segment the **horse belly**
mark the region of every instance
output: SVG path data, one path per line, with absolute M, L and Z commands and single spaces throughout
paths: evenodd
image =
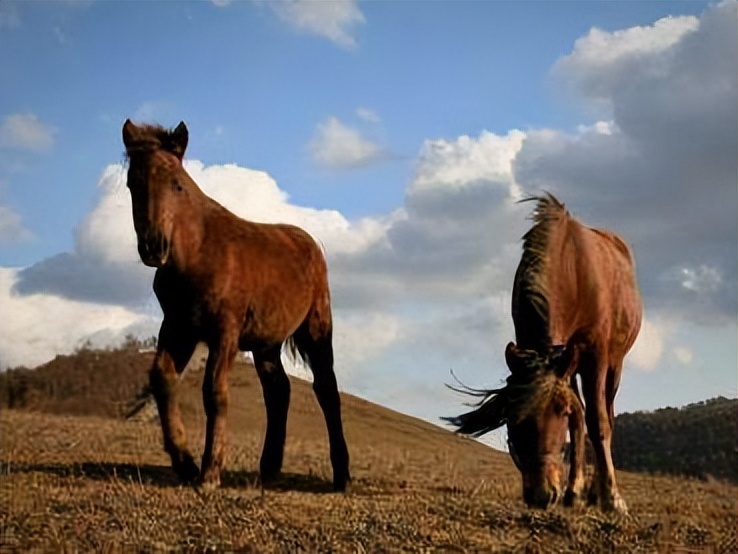
M 310 302 L 284 298 L 279 301 L 263 302 L 251 302 L 246 308 L 239 338 L 239 349 L 244 350 L 252 350 L 262 347 L 267 347 L 282 343 L 295 333 L 297 329 L 306 319 L 310 306 Z

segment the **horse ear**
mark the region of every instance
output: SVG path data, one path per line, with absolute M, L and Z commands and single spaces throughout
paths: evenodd
M 509 369 L 514 374 L 523 366 L 521 352 L 513 342 L 509 342 L 506 347 L 505 352 L 505 359 Z
M 171 132 L 170 136 L 173 147 L 172 153 L 181 160 L 182 160 L 188 144 L 188 130 L 184 121 L 181 121 L 175 129 Z
M 122 134 L 124 145 L 128 148 L 135 140 L 137 133 L 137 129 L 136 125 L 132 123 L 130 119 L 126 119 L 126 120 L 122 128 Z

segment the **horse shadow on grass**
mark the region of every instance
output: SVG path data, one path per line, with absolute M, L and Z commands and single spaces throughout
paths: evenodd
M 41 473 L 63 477 L 85 478 L 102 481 L 120 481 L 151 485 L 163 488 L 184 486 L 169 466 L 145 464 L 98 462 L 50 463 L 37 464 L 27 463 L 10 463 L 0 460 L 0 476 L 16 473 Z M 283 472 L 277 479 L 264 485 L 263 489 L 284 492 L 291 491 L 313 493 L 333 493 L 331 482 L 312 474 L 302 474 Z M 257 471 L 223 470 L 221 474 L 221 488 L 263 488 Z

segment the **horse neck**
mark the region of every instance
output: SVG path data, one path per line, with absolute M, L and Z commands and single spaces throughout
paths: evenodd
M 198 263 L 205 237 L 206 221 L 213 208 L 212 204 L 217 204 L 202 191 L 183 168 L 180 178 L 187 191 L 189 200 L 185 209 L 178 210 L 176 230 L 172 238 L 173 242 L 174 262 L 179 270 L 185 272 L 189 270 Z
M 557 318 L 556 300 L 558 279 L 552 278 L 562 270 L 560 266 L 563 246 L 569 229 L 570 220 L 567 213 L 562 210 L 542 216 L 524 237 L 523 253 L 516 277 L 514 297 L 514 321 L 516 329 L 516 341 L 520 347 L 538 350 L 552 344 L 552 327 L 558 327 L 557 322 L 551 320 Z
M 587 292 L 586 284 L 581 281 L 583 274 L 579 266 L 587 252 L 586 245 L 588 244 L 587 229 L 577 221 L 566 217 L 553 229 L 549 250 L 547 271 L 549 315 L 548 322 L 549 336 L 553 343 L 560 344 L 565 343 L 571 334 L 582 322 L 582 308 L 581 295 Z

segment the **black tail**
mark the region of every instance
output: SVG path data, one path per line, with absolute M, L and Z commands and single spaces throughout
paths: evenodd
M 458 380 L 452 371 L 452 375 L 461 386 L 457 387 L 446 385 L 450 389 L 466 395 L 483 398 L 477 403 L 471 405 L 477 408 L 455 417 L 440 417 L 445 421 L 456 427 L 456 432 L 474 437 L 479 437 L 504 425 L 507 421 L 507 414 L 508 404 L 506 392 L 506 388 L 494 389 L 476 389 L 466 386 Z
M 126 411 L 124 419 L 129 420 L 134 418 L 146 408 L 154 404 L 154 400 L 152 390 L 149 385 L 145 385 L 126 406 Z
M 310 358 L 306 346 L 302 340 L 294 335 L 292 335 L 284 342 L 284 351 L 292 360 L 294 364 L 300 360 L 304 363 L 306 367 L 312 369 Z M 300 332 L 299 328 L 296 334 Z

